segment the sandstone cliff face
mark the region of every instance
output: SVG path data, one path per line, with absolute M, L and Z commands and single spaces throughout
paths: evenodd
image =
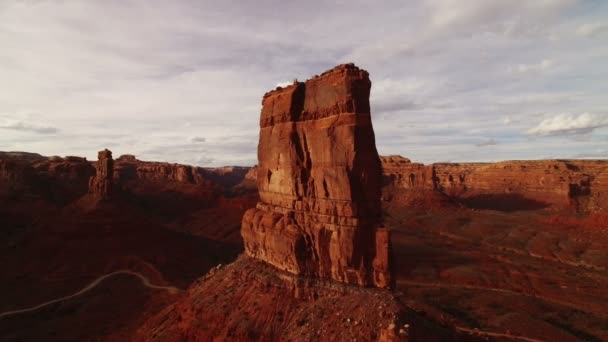
M 94 168 L 83 158 L 68 157 L 64 158 L 58 157 L 47 158 L 37 154 L 20 152 L 0 152 L 0 193 L 17 198 L 46 198 L 55 205 L 62 205 L 73 201 L 87 192 L 89 179 L 94 173 Z
M 19 191 L 23 191 L 31 185 L 34 174 L 33 168 L 27 163 L 18 160 L 8 159 L 0 159 L 0 194 L 8 195 L 12 195 Z
M 247 254 L 291 273 L 331 279 L 347 283 L 368 286 L 389 287 L 391 280 L 389 261 L 389 232 L 381 226 L 380 192 L 382 183 L 380 162 L 375 146 L 375 139 L 370 116 L 369 96 L 371 85 L 367 72 L 351 64 L 339 66 L 304 83 L 297 82 L 286 88 L 280 88 L 265 95 L 262 102 L 258 156 L 257 181 L 260 199 L 257 207 L 246 212 L 242 224 L 242 234 Z
M 247 190 L 255 190 L 257 193 L 257 182 L 258 172 L 257 174 L 258 169 L 257 165 L 252 166 L 254 167 L 249 168 L 249 169 L 245 175 L 242 180 L 237 186 L 237 188 Z
M 57 157 L 52 157 L 47 160 L 35 163 L 33 166 L 40 182 L 47 192 L 52 194 L 52 202 L 66 204 L 74 200 L 87 193 L 89 186 L 89 180 L 95 173 L 95 169 L 92 164 L 82 157 L 67 157 L 63 158 Z
M 435 189 L 435 178 L 436 178 L 433 165 L 425 166 L 424 164 L 416 163 L 412 163 L 409 159 L 399 156 L 382 156 L 381 159 L 384 181 L 383 186 L 392 186 L 405 189 Z
M 571 208 L 583 212 L 596 212 L 606 210 L 604 203 L 608 190 L 607 183 L 608 161 L 567 160 L 509 161 L 494 163 L 439 163 L 426 166 L 421 164 L 413 163 L 401 156 L 382 157 L 385 184 L 388 188 L 421 191 L 433 190 L 476 206 L 492 205 L 505 207 L 516 206 L 518 201 L 523 207 L 528 206 L 532 209 L 547 206 L 553 206 L 559 208 Z
M 225 167 L 203 168 L 203 169 L 207 178 L 222 186 L 231 187 L 235 186 L 242 182 L 246 178 L 249 171 L 250 171 L 251 167 L 231 166 L 223 166 Z
M 114 170 L 113 168 L 114 162 L 112 158 L 112 152 L 106 149 L 98 152 L 98 161 L 96 167 L 96 175 L 90 179 L 89 192 L 99 199 L 106 200 L 111 199 L 113 192 L 113 178 Z
M 587 209 L 593 212 L 597 212 L 608 213 L 608 168 L 604 168 L 603 172 L 594 177 L 592 188 L 591 197 L 587 207 Z
M 132 155 L 122 155 L 116 161 L 116 171 L 114 176 L 117 183 L 125 183 L 132 180 L 143 181 L 151 181 L 174 182 L 197 184 L 203 184 L 206 180 L 204 173 L 201 168 L 187 165 L 166 163 L 167 162 L 146 162 L 138 160 Z
M 225 188 L 209 179 L 207 171 L 200 167 L 172 163 L 144 161 L 138 160 L 132 155 L 125 155 L 116 159 L 115 164 L 114 180 L 115 186 L 119 188 L 124 197 L 145 208 L 155 208 L 155 213 L 169 220 L 183 216 L 199 209 L 216 206 Z

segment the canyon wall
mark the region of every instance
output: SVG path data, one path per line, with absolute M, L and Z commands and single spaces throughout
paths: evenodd
M 161 162 L 151 162 L 141 161 L 137 159 L 132 155 L 122 155 L 116 161 L 116 170 L 115 175 L 116 183 L 126 184 L 131 181 L 176 182 L 194 184 L 204 184 L 206 180 L 205 174 L 202 168 L 186 165 Z
M 219 185 L 225 187 L 231 187 L 236 185 L 243 181 L 251 167 L 232 166 L 218 167 L 200 167 L 174 163 L 146 161 L 138 160 L 134 155 L 126 154 L 121 156 L 115 160 L 115 176 L 116 183 L 126 184 L 132 181 L 145 182 L 172 182 L 206 186 Z
M 398 156 L 381 157 L 384 173 L 385 196 L 390 196 L 391 191 L 401 190 L 414 196 L 421 191 L 436 191 L 473 206 L 491 206 L 508 208 L 514 206 L 527 206 L 532 209 L 548 206 L 559 208 L 572 208 L 581 212 L 597 212 L 606 210 L 605 202 L 608 198 L 608 161 L 588 160 L 550 160 L 528 161 L 508 161 L 493 163 L 440 163 L 425 165 L 410 162 L 408 159 Z
M 242 234 L 247 255 L 264 261 L 280 269 L 296 274 L 330 279 L 363 286 L 389 287 L 391 280 L 389 261 L 389 232 L 381 225 L 381 165 L 376 149 L 370 113 L 369 96 L 371 85 L 367 72 L 351 64 L 339 66 L 305 82 L 295 81 L 293 85 L 266 93 L 262 101 L 258 154 L 257 181 L 260 201 L 256 207 L 245 212 L 242 224 Z
M 9 159 L 0 159 L 0 193 L 8 194 L 17 191 L 26 189 L 34 175 L 34 169 L 27 163 L 19 160 Z
M 38 198 L 42 197 L 47 199 L 55 205 L 62 205 L 72 201 L 87 193 L 89 178 L 95 173 L 95 169 L 85 158 L 75 157 L 60 158 L 56 157 L 44 157 L 38 154 L 22 152 L 0 152 L 0 194 L 8 195 L 13 199 Z
M 138 160 L 134 155 L 123 155 L 112 161 L 112 171 L 103 169 L 109 166 L 104 150 L 101 161 L 91 162 L 82 157 L 70 156 L 63 157 L 55 156 L 48 157 L 33 153 L 21 152 L 0 152 L 0 197 L 7 199 L 39 199 L 52 205 L 61 207 L 77 200 L 88 193 L 101 198 L 108 198 L 114 194 L 145 207 L 155 207 L 159 215 L 170 216 L 180 215 L 185 212 L 207 207 L 215 207 L 225 197 L 229 198 L 254 191 L 249 182 L 247 187 L 237 187 L 246 177 L 251 168 L 234 166 L 210 168 L 192 166 L 173 163 Z

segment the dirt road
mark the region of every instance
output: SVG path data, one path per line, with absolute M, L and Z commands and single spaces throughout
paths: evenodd
M 121 274 L 125 274 L 134 276 L 140 279 L 143 285 L 152 289 L 165 290 L 171 293 L 177 293 L 182 290 L 175 287 L 155 285 L 150 283 L 149 279 L 140 273 L 128 270 L 118 270 L 99 277 L 82 289 L 75 293 L 59 298 L 48 301 L 33 307 L 23 309 L 7 311 L 7 312 L 0 313 L 0 319 L 9 316 L 29 312 L 35 311 L 47 306 L 63 301 L 79 296 L 91 290 L 108 278 Z

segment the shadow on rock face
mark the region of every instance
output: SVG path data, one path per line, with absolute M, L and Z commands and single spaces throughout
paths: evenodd
M 468 208 L 501 211 L 506 212 L 523 211 L 538 210 L 546 208 L 550 205 L 549 204 L 525 197 L 519 194 L 484 194 L 461 199 L 461 203 Z

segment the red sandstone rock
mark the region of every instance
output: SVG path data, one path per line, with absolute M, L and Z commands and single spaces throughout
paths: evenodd
M 424 191 L 437 191 L 451 197 L 483 207 L 495 202 L 494 207 L 505 207 L 514 206 L 523 208 L 527 205 L 539 207 L 551 205 L 560 208 L 570 207 L 582 212 L 596 212 L 605 211 L 608 200 L 608 161 L 568 160 L 508 161 L 494 163 L 439 163 L 426 166 L 410 162 L 406 159 L 398 156 L 391 156 L 382 158 L 386 191 L 397 189 L 409 190 L 413 197 Z M 517 205 L 514 201 L 520 201 L 522 205 Z
M 369 95 L 371 84 L 367 72 L 351 64 L 339 66 L 311 80 L 267 93 L 262 102 L 260 139 L 258 149 L 257 181 L 260 199 L 257 207 L 246 212 L 242 225 L 242 233 L 247 255 L 260 259 L 280 269 L 296 274 L 330 279 L 363 286 L 389 287 L 391 281 L 388 232 L 381 224 L 381 165 L 375 146 L 375 139 L 370 116 Z
M 96 175 L 90 179 L 89 192 L 99 199 L 108 200 L 112 197 L 113 189 L 113 160 L 111 151 L 106 149 L 98 152 L 98 160 L 96 168 Z
M 0 159 L 0 195 L 11 195 L 16 193 L 25 191 L 31 185 L 34 174 L 34 169 L 26 162 L 21 160 L 10 158 L 5 159 Z
M 156 315 L 150 317 L 134 335 L 132 340 L 139 341 L 351 341 L 446 341 L 469 340 L 460 338 L 459 334 L 420 317 L 416 313 L 400 304 L 389 291 L 371 288 L 361 289 L 329 281 L 297 276 L 274 269 L 266 264 L 247 257 L 241 257 L 233 263 L 213 269 L 204 277 L 194 282 L 177 301 Z
M 163 162 L 143 161 L 137 159 L 134 155 L 129 154 L 127 155 L 122 155 L 115 160 L 115 170 L 114 177 L 115 183 L 127 183 L 132 181 L 143 182 L 172 182 L 211 186 L 215 183 L 224 186 L 233 186 L 241 182 L 250 168 L 246 167 L 232 166 L 208 168 L 172 163 Z
M 134 156 L 130 155 L 128 157 L 122 156 L 116 160 L 116 171 L 114 177 L 116 183 L 125 183 L 134 180 L 140 182 L 149 181 L 172 182 L 195 184 L 203 184 L 206 180 L 204 173 L 201 169 L 193 166 L 179 164 L 175 164 L 163 162 L 149 162 L 137 160 Z
M 54 206 L 61 206 L 78 198 L 88 191 L 89 179 L 95 170 L 85 158 L 73 157 L 55 157 L 47 158 L 38 154 L 22 152 L 0 152 L 0 194 L 9 194 L 20 198 L 41 199 L 49 200 Z
M 412 163 L 409 159 L 398 156 L 382 156 L 381 159 L 384 181 L 384 186 L 391 186 L 406 189 L 435 189 L 435 176 L 433 166 L 425 166 L 424 164 L 416 163 Z
M 247 190 L 253 190 L 257 191 L 257 179 L 258 175 L 257 173 L 258 169 L 257 165 L 252 166 L 245 175 L 241 182 L 237 185 L 237 188 Z

